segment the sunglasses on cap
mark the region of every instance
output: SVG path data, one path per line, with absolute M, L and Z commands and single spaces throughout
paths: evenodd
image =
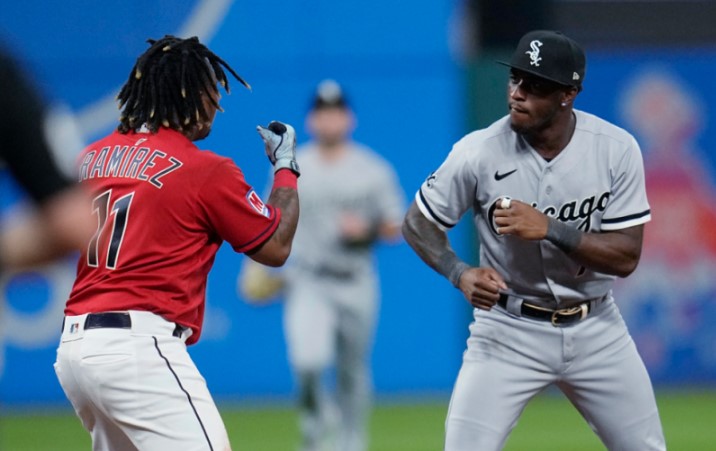
M 560 84 L 543 78 L 537 77 L 526 72 L 514 69 L 511 69 L 509 77 L 509 83 L 511 87 L 519 87 L 527 93 L 540 97 L 545 97 L 558 91 L 568 89 L 569 87 Z

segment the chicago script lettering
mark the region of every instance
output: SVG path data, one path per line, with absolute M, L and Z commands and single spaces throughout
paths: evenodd
M 546 215 L 557 219 L 565 223 L 578 222 L 576 226 L 579 230 L 586 232 L 590 231 L 592 226 L 592 218 L 595 212 L 603 212 L 606 208 L 610 193 L 605 192 L 598 195 L 594 195 L 580 200 L 574 200 L 563 204 L 559 206 L 550 206 L 544 207 L 541 211 Z M 493 202 L 488 211 L 488 221 L 494 233 L 497 234 L 496 228 L 494 224 L 494 212 L 496 208 L 496 202 Z M 532 207 L 540 209 L 536 203 L 532 203 Z

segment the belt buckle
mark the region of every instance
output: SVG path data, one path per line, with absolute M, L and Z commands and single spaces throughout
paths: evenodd
M 556 310 L 552 312 L 551 319 L 551 324 L 555 327 L 559 327 L 560 325 L 566 323 L 558 321 L 562 318 L 571 318 L 578 314 L 579 318 L 575 321 L 581 321 L 587 316 L 588 312 L 588 303 L 582 303 L 580 305 L 564 309 Z

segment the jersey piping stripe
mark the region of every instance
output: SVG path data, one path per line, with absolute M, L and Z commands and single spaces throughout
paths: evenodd
M 202 430 L 209 446 L 209 450 L 213 451 L 213 447 L 210 440 L 202 421 L 194 405 L 190 395 L 183 386 L 178 376 L 173 369 L 168 359 L 164 356 L 159 348 L 158 343 L 156 337 L 152 336 L 154 342 L 155 348 L 160 356 L 166 363 L 168 368 L 176 380 L 178 385 L 181 390 L 185 394 Z
M 651 214 L 649 209 L 642 212 L 617 218 L 607 219 L 602 218 L 602 224 L 612 224 L 625 222 L 644 217 Z
M 435 214 L 432 209 L 428 204 L 422 192 L 422 188 L 420 188 L 418 194 L 419 194 L 420 200 L 423 205 L 433 218 L 433 219 L 446 228 L 452 228 L 456 224 L 451 224 L 444 221 Z
M 265 229 L 257 236 L 240 247 L 234 248 L 236 252 L 247 252 L 256 247 L 264 243 L 273 233 L 277 227 L 280 219 L 281 213 L 279 209 L 275 209 L 275 214 L 273 220 L 266 229 Z

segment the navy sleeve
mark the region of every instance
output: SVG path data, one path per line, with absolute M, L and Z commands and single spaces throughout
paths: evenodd
M 55 194 L 70 186 L 71 182 L 59 170 L 50 151 L 46 138 L 43 124 L 44 118 L 44 110 L 43 105 L 26 75 L 4 49 L 0 49 L 0 156 L 5 162 L 15 178 L 34 201 L 41 204 Z

